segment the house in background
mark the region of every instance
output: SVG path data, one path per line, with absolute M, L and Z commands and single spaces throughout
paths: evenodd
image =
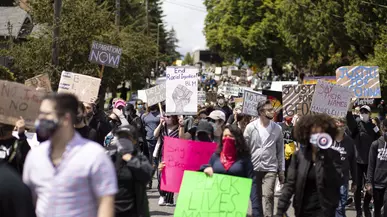
M 18 6 L 11 6 L 7 7 L 0 7 L 0 49 L 9 49 L 9 41 L 11 40 L 16 43 L 20 43 L 26 40 L 28 35 L 32 32 L 33 26 L 32 19 L 30 15 L 29 15 L 27 11 Z M 0 65 L 4 66 L 8 68 L 10 65 L 10 59 L 4 56 L 0 56 Z

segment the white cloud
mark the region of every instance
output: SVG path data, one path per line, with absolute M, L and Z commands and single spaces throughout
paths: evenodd
M 204 5 L 203 4 L 204 0 L 164 0 L 163 2 L 164 20 L 167 26 L 167 30 L 173 27 L 175 28 L 177 37 L 179 41 L 179 47 L 178 51 L 183 55 L 194 50 L 206 48 L 206 43 L 205 38 L 203 34 L 204 24 L 205 17 L 207 13 Z

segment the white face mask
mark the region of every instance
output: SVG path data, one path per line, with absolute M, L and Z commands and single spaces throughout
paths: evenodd
M 360 119 L 365 122 L 368 122 L 369 120 L 369 114 L 360 114 Z

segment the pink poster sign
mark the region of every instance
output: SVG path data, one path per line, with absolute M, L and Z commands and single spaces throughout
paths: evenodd
M 217 146 L 216 143 L 205 142 L 201 142 L 189 140 L 185 140 L 167 137 L 164 137 L 163 160 L 165 163 L 165 167 L 161 175 L 161 184 L 160 188 L 165 191 L 179 193 L 180 187 L 185 170 L 198 171 L 203 164 L 208 164 L 210 158 L 215 151 Z

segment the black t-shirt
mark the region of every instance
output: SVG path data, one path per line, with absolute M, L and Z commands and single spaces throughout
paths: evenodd
M 321 207 L 319 199 L 318 190 L 317 192 L 316 174 L 315 167 L 312 162 L 309 170 L 306 181 L 304 190 L 304 194 L 302 206 L 302 215 L 300 216 L 317 216 L 315 215 L 321 212 Z
M 96 142 L 97 140 L 97 134 L 95 130 L 86 125 L 87 126 L 85 126 L 81 128 L 75 128 L 76 130 L 82 137 Z
M 23 182 L 20 176 L 10 167 L 4 163 L 0 163 L 0 217 L 36 217 L 32 199 L 31 193 L 27 186 Z

